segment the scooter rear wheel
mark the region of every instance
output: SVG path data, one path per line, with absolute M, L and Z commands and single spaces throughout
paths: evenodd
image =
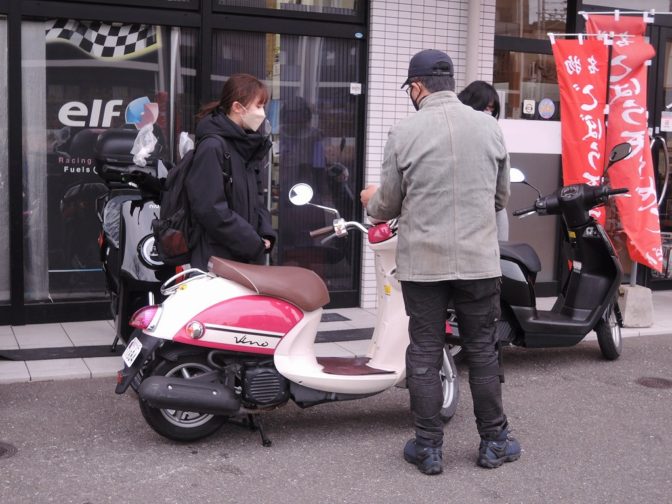
M 153 408 L 144 401 L 139 399 L 140 408 L 144 418 L 155 431 L 163 436 L 176 441 L 189 442 L 209 436 L 219 429 L 227 419 L 227 417 L 195 412 Z M 180 357 L 175 361 L 164 360 L 157 365 L 150 374 L 156 376 L 180 376 L 185 379 L 189 379 L 213 370 L 212 366 L 207 361 L 204 355 L 188 355 Z
M 615 360 L 619 358 L 622 352 L 622 341 L 621 328 L 618 323 L 615 310 L 615 306 L 612 304 L 604 315 L 595 326 L 595 330 L 598 342 L 601 352 L 605 359 L 610 360 Z
M 443 402 L 440 414 L 442 421 L 447 422 L 454 416 L 457 409 L 459 398 L 459 379 L 455 362 L 447 345 L 444 349 L 443 363 L 439 374 L 442 382 Z

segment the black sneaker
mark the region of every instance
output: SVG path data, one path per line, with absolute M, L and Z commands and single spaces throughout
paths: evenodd
M 429 475 L 440 474 L 442 471 L 442 446 L 432 447 L 420 446 L 416 444 L 416 439 L 411 439 L 406 444 L 404 450 L 404 459 L 408 462 L 415 465 L 423 473 Z
M 495 437 L 491 439 L 482 438 L 479 447 L 479 456 L 477 462 L 479 466 L 487 468 L 496 468 L 507 462 L 511 462 L 517 460 L 521 454 L 521 448 L 519 442 L 509 435 L 509 430 L 507 426 Z

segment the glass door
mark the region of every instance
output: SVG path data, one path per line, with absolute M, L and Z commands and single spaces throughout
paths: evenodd
M 656 56 L 652 68 L 649 103 L 649 110 L 653 112 L 650 117 L 652 121 L 654 139 L 652 148 L 654 167 L 659 204 L 660 221 L 664 263 L 662 273 L 650 270 L 646 271 L 646 284 L 653 289 L 672 289 L 672 178 L 669 168 L 672 162 L 672 28 L 667 27 L 653 26 L 651 41 L 656 49 Z

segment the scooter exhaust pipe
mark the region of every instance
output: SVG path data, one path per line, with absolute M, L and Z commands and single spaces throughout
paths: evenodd
M 220 383 L 207 383 L 172 377 L 152 376 L 145 379 L 141 384 L 138 390 L 140 398 L 154 408 L 190 411 L 208 414 L 223 415 L 234 415 L 240 410 L 240 401 L 233 390 Z

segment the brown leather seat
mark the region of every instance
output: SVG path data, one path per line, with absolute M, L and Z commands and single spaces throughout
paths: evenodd
M 217 276 L 231 280 L 262 295 L 277 297 L 288 301 L 305 311 L 312 311 L 329 303 L 330 299 L 326 285 L 320 277 L 314 272 L 305 268 L 290 266 L 271 266 L 248 264 L 211 256 L 208 263 L 208 270 Z

